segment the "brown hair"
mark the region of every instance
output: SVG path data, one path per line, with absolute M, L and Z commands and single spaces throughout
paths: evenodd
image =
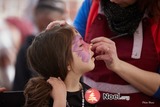
M 51 91 L 51 88 L 46 81 L 49 77 L 59 77 L 63 80 L 65 79 L 68 71 L 67 68 L 68 65 L 71 64 L 72 60 L 73 60 L 71 46 L 72 48 L 72 43 L 74 36 L 73 27 L 72 27 L 68 25 L 63 25 L 65 26 L 56 26 L 49 30 L 48 30 L 42 32 L 37 36 L 35 38 L 33 42 L 30 47 L 29 47 L 27 52 L 28 62 L 31 68 L 35 71 L 39 73 L 41 77 L 34 78 L 30 80 L 29 81 L 26 87 L 24 94 L 26 98 L 26 107 L 34 106 L 38 107 L 45 103 L 47 105 L 46 101 L 48 101 L 49 92 Z
M 157 20 L 159 17 L 160 19 L 160 0 L 137 0 L 137 1 L 140 6 L 142 10 L 147 9 L 149 16 L 153 17 Z
M 37 77 L 30 79 L 27 84 L 24 92 L 25 98 L 26 99 L 24 107 L 49 107 L 50 103 L 50 93 L 51 89 L 52 89 L 50 85 L 46 83 L 45 79 L 41 77 Z

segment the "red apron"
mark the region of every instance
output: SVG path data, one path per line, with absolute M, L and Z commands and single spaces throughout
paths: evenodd
M 116 44 L 118 57 L 122 60 L 144 70 L 155 72 L 157 72 L 159 65 L 158 56 L 154 42 L 151 30 L 151 26 L 150 19 L 147 18 L 142 21 L 143 25 L 143 43 L 142 47 L 141 58 L 139 59 L 132 59 L 131 57 L 133 45 L 133 36 L 125 36 L 117 38 L 113 40 Z M 101 99 L 97 104 L 98 107 L 154 107 L 160 107 L 160 101 L 157 100 L 142 93 L 138 91 L 138 92 L 125 93 L 124 89 L 124 93 L 120 93 L 118 91 L 114 93 L 107 90 L 106 91 L 101 93 Z M 95 69 L 92 71 L 87 73 L 86 76 L 87 77 L 94 81 L 98 83 L 106 83 L 116 85 L 118 86 L 129 85 L 129 84 L 116 74 L 114 72 L 107 69 L 103 61 L 95 61 L 95 65 L 96 65 Z M 106 19 L 104 15 L 98 14 L 95 19 L 91 25 L 87 35 L 85 39 L 85 41 L 89 43 L 92 39 L 100 36 L 104 36 L 109 38 L 113 36 L 113 34 L 109 29 Z M 118 94 L 118 93 L 122 96 L 129 96 L 130 100 L 110 99 L 103 99 L 103 97 L 104 93 L 111 94 L 111 95 Z M 85 83 L 89 85 L 91 85 L 86 81 Z

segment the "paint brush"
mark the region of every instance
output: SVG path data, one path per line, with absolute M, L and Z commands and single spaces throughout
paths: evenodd
M 108 38 L 112 40 L 126 35 L 129 33 L 123 33 L 125 34 L 120 34 L 116 36 L 114 36 L 110 38 Z

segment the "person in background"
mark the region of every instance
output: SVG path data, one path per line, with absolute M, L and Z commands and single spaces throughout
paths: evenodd
M 32 35 L 34 31 L 33 28 L 33 24 L 28 20 L 24 18 L 20 17 L 21 18 L 13 16 L 8 16 L 10 17 L 6 17 L 5 20 L 7 23 L 10 29 L 13 33 L 12 32 L 13 36 L 20 35 L 20 38 L 16 40 L 20 40 L 16 42 L 17 44 L 16 43 L 17 49 L 18 51 L 19 49 L 19 48 L 24 42 L 27 36 L 31 35 L 31 33 Z
M 160 99 L 160 76 L 159 72 L 160 64 L 160 1 L 158 0 L 84 0 L 84 1 L 74 21 L 74 26 L 80 33 L 84 38 L 87 43 L 93 43 L 92 49 L 94 50 L 96 59 L 95 64 L 95 69 L 92 71 L 85 74 L 83 80 L 86 84 L 99 90 L 102 93 L 101 100 L 98 102 L 97 107 L 106 107 L 104 106 L 113 107 L 152 107 L 150 106 L 159 107 L 160 105 L 160 101 L 157 99 Z M 113 97 L 102 97 L 105 93 Z M 116 95 L 121 95 L 117 98 L 113 98 Z M 129 99 L 127 101 L 125 98 L 126 95 Z
M 15 74 L 15 68 L 14 66 L 16 58 L 16 45 L 15 47 L 16 42 L 17 42 L 15 38 L 16 38 L 12 33 L 7 25 L 7 23 L 5 23 L 5 21 L 1 19 L 0 22 L 0 87 L 4 87 L 8 90 L 11 90 L 13 85 L 13 82 Z
M 35 16 L 35 11 L 37 7 L 37 5 L 39 2 L 39 0 L 26 0 L 25 3 L 26 5 L 23 12 L 23 16 L 21 16 L 29 20 L 33 23 L 34 27 L 34 33 L 38 33 L 39 32 L 39 28 L 37 28 L 36 20 L 37 20 Z M 65 11 L 63 15 L 62 15 L 67 22 L 68 23 L 72 25 L 72 22 L 69 15 L 69 11 L 68 2 L 65 0 L 59 0 L 61 1 L 57 0 L 52 0 L 52 2 L 56 2 L 59 3 L 53 6 L 57 7 L 61 7 L 59 9 L 61 8 L 62 10 L 65 9 Z
M 51 21 L 59 19 L 64 20 L 65 18 L 66 13 L 65 12 L 65 2 L 62 0 L 39 0 L 35 8 L 34 15 L 34 19 L 37 29 L 38 27 L 38 32 L 44 30 Z M 36 73 L 30 70 L 27 65 L 26 56 L 26 51 L 27 49 L 30 45 L 35 36 L 35 34 L 28 36 L 24 43 L 21 47 L 19 51 L 17 56 L 16 67 L 16 73 L 14 83 L 13 90 L 15 91 L 19 90 L 23 90 L 25 85 L 29 79 L 30 78 L 33 76 L 36 76 Z
M 51 21 L 59 19 L 60 20 L 65 20 L 66 18 L 66 5 L 64 1 L 65 0 L 39 0 L 35 9 L 34 14 L 34 19 L 33 19 L 37 27 L 39 32 L 43 31 Z
M 15 67 L 16 57 L 20 47 L 26 36 L 33 33 L 33 29 L 32 24 L 23 19 L 16 17 L 11 16 L 0 20 L 0 86 L 2 86 L 6 88 L 6 89 L 10 91 L 13 87 L 13 83 L 15 76 Z
M 25 107 L 51 107 L 52 103 L 50 103 L 50 99 L 52 96 L 53 101 L 53 107 L 96 107 L 94 106 L 96 105 L 87 103 L 84 97 L 85 91 L 90 88 L 87 85 L 80 81 L 81 76 L 86 72 L 93 70 L 95 65 L 93 56 L 94 54 L 91 50 L 91 45 L 84 42 L 81 36 L 77 31 L 76 29 L 71 26 L 67 24 L 66 24 L 62 26 L 58 24 L 56 24 L 56 25 L 42 32 L 37 36 L 35 38 L 32 43 L 29 47 L 27 51 L 27 57 L 30 68 L 39 73 L 39 76 L 30 79 L 25 88 L 24 93 L 26 101 L 25 103 Z
M 35 23 L 34 19 L 34 15 L 35 9 L 37 5 L 39 0 L 26 0 L 24 3 L 24 7 L 22 13 L 22 17 L 28 20 L 33 24 L 34 28 L 33 31 L 34 29 L 34 34 L 37 33 L 38 33 L 38 29 Z

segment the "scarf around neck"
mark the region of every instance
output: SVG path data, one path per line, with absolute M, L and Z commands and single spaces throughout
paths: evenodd
M 102 11 L 103 11 L 107 19 L 110 30 L 116 34 L 117 35 L 121 35 L 125 34 L 128 35 L 133 35 L 139 24 L 144 14 L 145 13 L 141 11 L 138 6 L 137 3 L 134 4 L 124 8 L 125 7 L 120 7 L 120 6 L 114 3 L 110 2 L 110 0 L 101 0 Z

